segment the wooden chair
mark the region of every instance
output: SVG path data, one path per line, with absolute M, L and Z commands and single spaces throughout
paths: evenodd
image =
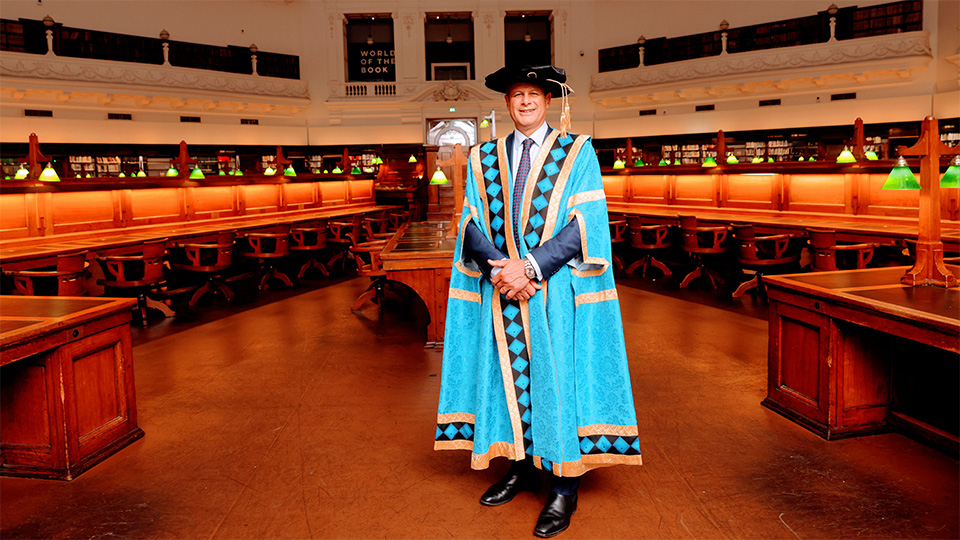
M 90 264 L 86 262 L 87 250 L 72 253 L 59 255 L 55 266 L 43 267 L 21 270 L 3 270 L 4 275 L 12 277 L 13 281 L 15 294 L 26 296 L 83 296 L 87 294 L 85 281 L 87 268 Z
M 390 223 L 390 219 L 385 210 L 366 214 L 363 219 L 363 229 L 367 239 L 371 241 L 383 239 L 389 239 L 395 231 L 389 231 Z
M 290 251 L 294 253 L 301 253 L 306 256 L 306 260 L 300 268 L 298 274 L 298 279 L 302 280 L 309 269 L 314 268 L 320 271 L 323 276 L 328 277 L 329 273 L 326 267 L 318 258 L 328 245 L 327 240 L 328 229 L 326 220 L 319 220 L 311 224 L 306 224 L 292 227 L 290 231 Z
M 362 232 L 363 214 L 357 214 L 352 216 L 347 220 L 338 220 L 330 221 L 328 225 L 328 244 L 334 249 L 334 254 L 327 263 L 327 267 L 331 267 L 336 261 L 341 260 L 341 269 L 345 271 L 347 256 L 350 247 L 362 243 Z
M 177 243 L 172 258 L 172 267 L 184 272 L 205 275 L 206 279 L 204 285 L 195 291 L 189 302 L 189 306 L 194 306 L 202 296 L 208 293 L 215 293 L 219 292 L 228 304 L 234 296 L 233 292 L 224 280 L 224 275 L 231 266 L 233 259 L 233 250 L 235 243 L 235 231 L 226 231 L 219 234 L 215 242 L 207 243 Z
M 723 244 L 731 228 L 724 226 L 698 226 L 696 215 L 679 215 L 679 225 L 683 239 L 682 248 L 694 261 L 697 265 L 695 269 L 685 276 L 681 283 L 680 288 L 687 287 L 693 279 L 701 276 L 707 278 L 713 288 L 724 281 L 717 272 L 707 267 L 703 258 L 721 255 L 728 252 L 729 248 Z
M 147 312 L 148 306 L 157 309 L 169 318 L 175 313 L 165 304 L 149 297 L 150 292 L 160 290 L 166 280 L 164 258 L 167 253 L 166 246 L 166 238 L 143 243 L 140 253 L 120 255 L 104 255 L 96 258 L 105 276 L 100 282 L 105 287 L 107 296 L 130 296 L 137 297 L 142 326 L 147 326 L 148 322 Z
M 803 238 L 796 234 L 783 234 L 756 236 L 753 224 L 732 224 L 733 235 L 737 251 L 737 258 L 744 270 L 753 272 L 752 278 L 742 283 L 731 295 L 735 298 L 739 298 L 747 291 L 755 288 L 761 295 L 765 293 L 762 276 L 792 267 L 799 271 L 799 262 L 803 245 Z
M 644 225 L 639 217 L 627 216 L 626 220 L 630 235 L 630 244 L 632 248 L 642 253 L 642 258 L 634 262 L 627 268 L 626 273 L 631 275 L 639 266 L 641 270 L 641 277 L 645 277 L 649 265 L 661 270 L 665 278 L 671 276 L 672 272 L 667 266 L 654 257 L 655 252 L 669 247 L 674 244 L 667 240 L 670 226 L 665 224 L 649 225 Z
M 617 215 L 610 215 L 609 222 L 611 242 L 611 253 L 615 269 L 623 270 L 624 266 L 623 260 L 615 251 L 618 246 L 626 242 L 625 235 L 627 228 L 627 222 L 624 217 Z
M 395 232 L 403 225 L 410 221 L 410 210 L 395 210 L 388 213 L 387 217 L 389 218 L 389 226 L 388 231 Z
M 357 267 L 358 275 L 371 278 L 371 285 L 355 301 L 351 307 L 351 311 L 358 311 L 367 300 L 372 299 L 378 308 L 378 314 L 382 313 L 382 309 L 386 279 L 386 272 L 383 267 L 380 255 L 386 244 L 385 239 L 376 241 L 360 243 L 349 248 L 355 260 Z
M 264 290 L 271 278 L 278 279 L 288 287 L 292 287 L 293 283 L 288 276 L 276 267 L 277 262 L 289 255 L 290 233 L 291 226 L 287 224 L 278 224 L 271 231 L 243 233 L 242 239 L 246 240 L 238 254 L 249 259 L 256 259 L 258 265 L 259 289 Z
M 838 244 L 836 240 L 836 234 L 834 230 L 824 229 L 807 229 L 809 240 L 809 246 L 812 257 L 810 268 L 814 271 L 834 271 L 844 269 L 861 269 L 866 267 L 874 256 L 874 250 L 880 245 L 876 243 Z

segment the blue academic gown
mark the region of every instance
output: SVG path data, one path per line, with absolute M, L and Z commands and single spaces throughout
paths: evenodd
M 642 464 L 617 292 L 612 274 L 608 217 L 599 166 L 589 136 L 551 131 L 534 159 L 523 192 L 520 220 L 520 246 L 514 241 L 509 147 L 511 135 L 473 147 L 469 161 L 463 211 L 456 245 L 448 299 L 442 375 L 435 444 L 435 449 L 470 449 L 472 468 L 484 470 L 495 456 L 518 460 L 531 455 L 536 466 L 562 477 L 579 476 L 592 468 L 618 464 Z M 498 293 L 485 275 L 483 261 L 474 261 L 463 247 L 465 226 L 471 221 L 494 247 L 509 258 L 520 258 L 533 249 L 548 250 L 550 240 L 574 219 L 579 231 L 580 252 L 543 281 L 543 288 L 527 301 L 508 300 Z

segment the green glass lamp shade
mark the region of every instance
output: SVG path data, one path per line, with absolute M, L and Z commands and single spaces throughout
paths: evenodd
M 701 167 L 715 167 L 718 165 L 717 164 L 714 157 L 712 156 L 707 156 L 703 162 Z
M 14 179 L 19 180 L 21 180 L 26 179 L 29 173 L 28 169 L 27 169 L 22 166 L 16 171 L 14 178 Z
M 342 170 L 339 166 L 337 166 L 333 169 L 332 173 L 335 174 L 342 174 L 343 171 Z
M 327 169 L 322 170 L 323 174 L 329 174 L 329 170 Z
M 803 156 L 800 156 L 798 159 L 798 161 L 802 162 L 806 160 L 805 159 Z
M 266 169 L 263 174 L 267 176 L 271 176 L 276 174 L 276 170 L 273 167 L 269 166 Z
M 91 174 L 89 173 L 87 173 L 83 176 L 86 178 L 91 178 Z
M 894 167 L 890 173 L 886 181 L 881 188 L 884 190 L 919 190 L 921 187 L 904 158 L 900 156 L 895 163 Z
M 681 165 L 681 163 L 680 159 L 675 159 L 673 164 L 676 165 Z
M 490 124 L 487 118 L 483 118 L 480 123 L 480 127 L 488 127 Z
M 956 188 L 960 187 L 960 155 L 956 155 L 950 164 L 950 165 L 940 180 L 940 188 Z
M 417 162 L 417 158 L 413 155 L 412 154 L 408 160 L 408 163 L 415 163 Z
M 218 173 L 219 176 L 225 176 L 226 174 L 226 172 L 225 171 L 221 169 Z
M 431 178 L 430 183 L 432 185 L 447 184 L 449 182 L 442 170 L 438 167 L 437 169 Z
M 120 178 L 124 178 L 126 177 L 125 173 L 121 171 L 118 176 Z
M 48 163 L 47 167 L 41 172 L 39 180 L 41 181 L 54 182 L 59 182 L 60 180 L 59 176 L 49 163 Z
M 622 169 L 626 168 L 624 163 L 621 159 L 618 159 L 614 162 L 613 169 Z
M 204 175 L 202 171 L 198 168 L 194 168 L 191 172 L 189 176 L 189 179 L 203 179 Z
M 351 174 L 361 174 L 362 171 L 361 170 L 359 166 L 355 165 L 352 169 L 350 173 Z
M 852 153 L 849 149 L 845 148 L 838 157 L 836 161 L 838 163 L 852 163 L 856 162 L 856 160 Z
M 8 175 L 6 175 L 5 177 L 4 175 L 4 180 L 9 180 L 12 178 Z
M 815 157 L 813 157 L 811 156 L 808 160 L 808 162 L 811 162 L 816 161 Z
M 296 177 L 296 173 L 292 165 L 287 167 L 284 171 L 283 175 L 285 176 L 292 177 Z
M 731 154 L 726 158 L 726 163 L 729 164 L 735 164 L 740 163 L 738 159 L 735 155 Z
M 144 171 L 141 170 L 137 172 L 135 176 L 139 178 L 146 177 L 146 175 Z
M 175 177 L 179 175 L 179 173 L 177 169 L 171 166 L 167 171 L 164 176 L 171 177 Z
M 760 157 L 754 157 L 751 161 L 751 163 L 762 163 L 763 161 L 764 160 Z
M 661 166 L 665 166 L 669 164 L 665 159 L 661 159 L 658 165 Z
M 875 151 L 870 150 L 865 152 L 865 156 L 867 160 L 873 161 L 874 160 L 878 160 L 878 157 Z
M 645 164 L 642 159 L 638 157 L 635 161 L 634 163 L 634 167 L 641 167 L 645 166 Z

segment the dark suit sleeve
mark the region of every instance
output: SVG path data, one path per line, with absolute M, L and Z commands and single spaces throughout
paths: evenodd
M 543 277 L 547 279 L 569 261 L 581 252 L 580 230 L 576 216 L 555 236 L 530 252 L 535 259 Z
M 499 260 L 507 258 L 504 254 L 497 249 L 483 234 L 473 221 L 468 221 L 464 231 L 462 251 L 464 258 L 472 261 L 478 265 L 484 276 L 489 278 L 492 267 L 486 260 Z

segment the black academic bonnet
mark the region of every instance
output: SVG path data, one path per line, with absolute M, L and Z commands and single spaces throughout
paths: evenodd
M 504 67 L 491 74 L 487 75 L 485 79 L 485 86 L 492 90 L 506 94 L 511 86 L 518 83 L 527 83 L 536 85 L 542 88 L 546 93 L 550 93 L 554 97 L 561 97 L 562 89 L 559 83 L 565 83 L 566 77 L 564 69 L 547 65 L 545 66 Z

